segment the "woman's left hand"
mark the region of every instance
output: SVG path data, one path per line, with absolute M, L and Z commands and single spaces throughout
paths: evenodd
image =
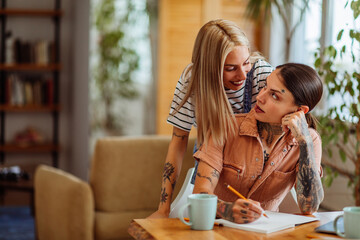
M 292 135 L 297 141 L 306 140 L 306 136 L 309 136 L 308 125 L 305 116 L 304 112 L 300 110 L 296 112 L 285 115 L 282 119 L 283 132 L 284 131 L 290 130 Z

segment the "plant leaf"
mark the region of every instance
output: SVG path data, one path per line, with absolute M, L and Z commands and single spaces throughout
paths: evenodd
M 343 28 L 338 34 L 337 37 L 337 41 L 339 41 L 342 37 L 344 30 Z
M 346 162 L 346 155 L 344 151 L 342 150 L 344 149 L 339 149 L 339 154 L 341 158 L 342 162 Z

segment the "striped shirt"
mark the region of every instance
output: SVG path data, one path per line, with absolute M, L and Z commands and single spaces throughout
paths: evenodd
M 190 132 L 192 126 L 196 127 L 195 114 L 195 107 L 192 100 L 191 95 L 188 99 L 184 105 L 180 108 L 178 112 L 173 115 L 171 115 L 177 107 L 181 102 L 185 95 L 187 91 L 187 86 L 191 76 L 191 70 L 192 64 L 189 64 L 184 70 L 177 84 L 174 95 L 173 100 L 171 104 L 170 113 L 167 119 L 168 123 L 182 130 Z M 261 60 L 257 60 L 253 65 L 252 69 L 253 71 L 252 87 L 251 108 L 255 105 L 256 101 L 256 97 L 262 88 L 264 87 L 267 76 L 274 70 L 272 66 L 268 62 Z M 244 101 L 245 83 L 240 89 L 235 91 L 230 89 L 225 90 L 230 104 L 234 113 L 244 113 Z

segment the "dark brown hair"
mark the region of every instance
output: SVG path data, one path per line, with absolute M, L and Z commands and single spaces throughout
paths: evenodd
M 314 69 L 309 66 L 303 64 L 295 63 L 287 63 L 276 67 L 278 68 L 281 76 L 283 83 L 287 89 L 291 92 L 295 100 L 295 104 L 299 106 L 304 105 L 309 106 L 309 112 L 305 116 L 309 127 L 316 129 L 316 119 L 311 115 L 310 111 L 317 105 L 320 100 L 322 96 L 323 90 L 323 85 L 322 81 L 317 73 Z

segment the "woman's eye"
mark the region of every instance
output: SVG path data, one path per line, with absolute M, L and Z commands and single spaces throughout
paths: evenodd
M 231 71 L 235 70 L 235 67 L 228 67 L 224 69 L 227 71 Z
M 274 93 L 271 93 L 272 98 L 276 100 L 278 100 L 278 96 Z
M 244 62 L 244 66 L 245 65 L 251 64 L 250 63 L 249 59 L 248 61 Z

